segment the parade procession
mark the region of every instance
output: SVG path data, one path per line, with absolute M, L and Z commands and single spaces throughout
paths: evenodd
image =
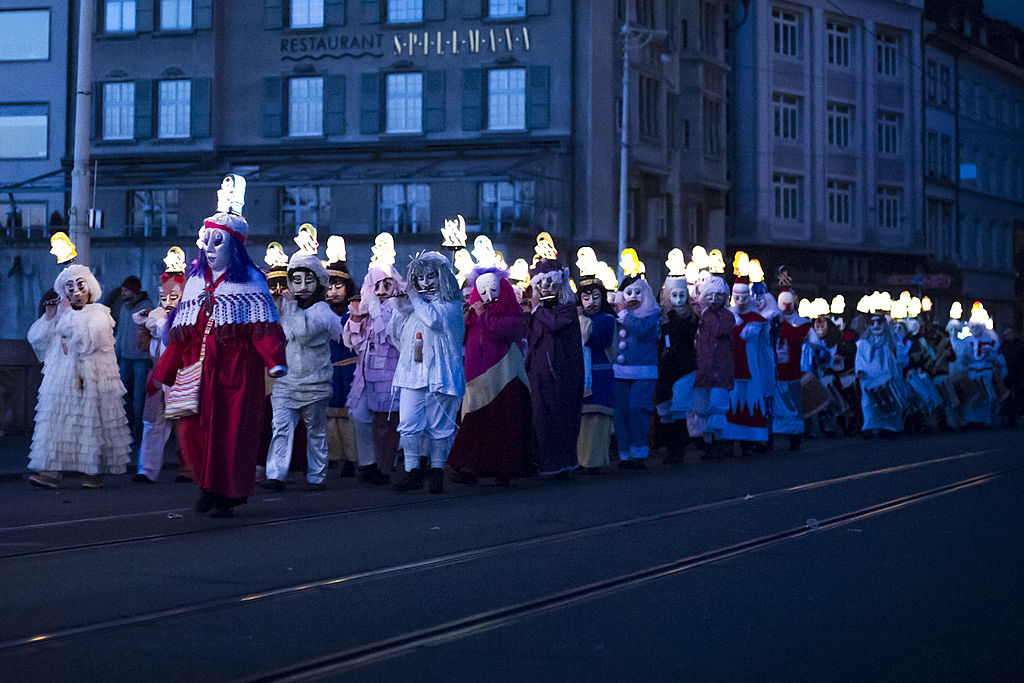
M 378 234 L 361 284 L 350 274 L 344 235 L 330 235 L 322 252 L 316 225 L 303 224 L 292 241 L 271 242 L 260 266 L 246 249 L 245 178 L 231 174 L 217 191 L 217 209 L 200 227 L 195 245 L 169 249 L 155 307 L 131 275 L 121 285 L 125 303 L 116 327 L 93 272 L 75 262 L 75 246 L 60 232 L 50 242 L 60 270 L 27 337 L 43 366 L 29 460 L 30 484 L 49 489 L 77 485 L 102 488 L 105 476 L 125 474 L 137 452 L 135 483 L 157 483 L 171 436 L 178 452 L 176 481 L 199 487 L 194 512 L 228 518 L 256 492 L 321 491 L 349 478 L 396 492 L 443 493 L 448 482 L 470 487 L 485 481 L 509 488 L 535 477 L 562 481 L 619 470 L 644 470 L 653 457 L 667 466 L 729 458 L 768 458 L 782 450 L 797 452 L 806 440 L 859 436 L 865 439 L 1015 425 L 1020 397 L 1019 341 L 999 336 L 983 302 L 954 302 L 948 313 L 908 291 L 866 293 L 859 299 L 804 297 L 793 286 L 800 276 L 781 263 L 766 273 L 756 255 L 695 247 L 666 254 L 664 282 L 655 283 L 633 248 L 619 254 L 618 273 L 589 246 L 578 248 L 573 262 L 542 232 L 530 257 L 506 258 L 483 233 L 468 242 L 462 217 L 445 222 L 440 249 L 416 253 L 405 263 L 396 262 L 395 235 Z

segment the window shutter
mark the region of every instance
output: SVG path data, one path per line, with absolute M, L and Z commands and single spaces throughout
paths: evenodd
M 345 4 L 345 0 L 326 0 L 324 10 L 325 26 L 342 26 L 346 24 Z
M 281 137 L 283 133 L 283 90 L 284 80 L 279 77 L 264 78 L 264 137 Z
M 482 108 L 483 104 L 483 69 L 478 69 L 464 69 L 462 115 L 462 129 L 468 131 L 482 130 L 483 124 Z
M 264 0 L 264 29 L 281 29 L 283 26 L 283 4 L 282 0 Z
M 424 73 L 424 132 L 438 132 L 445 130 L 445 72 L 440 70 L 432 70 Z
M 154 9 L 153 4 L 154 0 L 136 0 L 136 24 L 135 33 L 153 32 L 154 27 Z
M 549 0 L 527 0 L 527 15 L 548 15 L 550 11 L 550 4 Z
M 462 17 L 468 19 L 480 18 L 482 15 L 482 8 L 484 0 L 463 0 L 463 8 Z
M 444 20 L 446 15 L 445 0 L 424 0 L 424 19 L 430 21 L 440 21 Z
M 198 30 L 211 28 L 212 24 L 212 0 L 193 0 L 193 28 Z
M 361 84 L 361 102 L 360 133 L 366 135 L 374 135 L 380 133 L 380 86 L 381 76 L 377 73 L 363 73 Z
M 345 115 L 345 75 L 329 75 L 324 77 L 324 130 L 326 135 L 344 135 L 346 126 Z
M 361 0 L 361 19 L 363 24 L 376 24 L 381 22 L 380 5 L 378 0 Z
M 153 119 L 152 115 L 153 101 L 153 83 L 149 80 L 137 80 L 134 86 L 135 91 L 134 114 L 134 136 L 136 140 L 148 139 L 152 137 Z
M 91 139 L 96 140 L 102 139 L 103 106 L 102 102 L 103 84 L 99 82 L 93 82 L 91 91 L 92 95 L 92 110 L 91 133 Z
M 191 137 L 196 138 L 205 138 L 211 136 L 211 79 L 205 78 L 191 79 L 190 127 Z
M 528 129 L 549 128 L 549 67 L 545 66 L 528 67 L 527 74 L 527 87 L 526 98 L 527 102 L 526 123 Z

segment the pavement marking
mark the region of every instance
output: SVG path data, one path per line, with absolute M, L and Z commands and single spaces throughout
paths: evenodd
M 900 510 L 911 505 L 982 485 L 1010 472 L 1024 469 L 1023 465 L 1017 467 L 973 477 L 834 516 L 811 525 L 807 524 L 694 555 L 671 562 L 607 579 L 510 606 L 491 610 L 314 659 L 251 678 L 241 679 L 249 683 L 304 681 L 336 676 L 340 673 L 404 655 L 420 648 L 444 644 L 503 627 L 539 615 L 617 593 L 698 567 L 732 558 L 834 528 L 838 528 L 872 517 Z
M 268 599 L 298 595 L 310 590 L 396 575 L 402 573 L 449 566 L 540 545 L 575 539 L 608 531 L 660 521 L 694 513 L 727 508 L 756 500 L 760 500 L 864 478 L 924 466 L 932 461 L 923 461 L 815 482 L 686 507 L 675 510 L 622 520 L 478 548 L 346 575 L 275 588 L 244 595 L 239 595 L 69 628 L 57 630 L 51 633 L 18 638 L 0 642 L 0 652 L 45 640 L 71 637 L 144 624 L 172 618 L 208 612 L 240 605 L 255 603 Z M 936 459 L 935 463 L 980 455 L 991 451 L 981 451 Z M 1024 464 L 1016 467 L 983 476 L 991 477 L 1022 469 Z M 825 520 L 818 525 L 823 528 L 830 520 Z

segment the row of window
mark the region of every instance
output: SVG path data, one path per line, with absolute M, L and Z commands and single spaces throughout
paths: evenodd
M 804 220 L 803 212 L 804 198 L 804 176 L 778 173 L 773 175 L 773 205 L 775 218 L 781 221 L 800 222 Z M 840 226 L 852 226 L 855 221 L 853 209 L 855 205 L 854 195 L 855 183 L 841 180 L 831 179 L 826 182 L 826 217 L 828 223 Z M 903 200 L 903 189 L 895 186 L 879 185 L 876 189 L 876 224 L 879 228 L 898 229 L 904 221 L 901 211 Z
M 480 230 L 493 233 L 506 232 L 515 228 L 532 229 L 535 201 L 535 183 L 531 181 L 497 182 L 478 183 L 478 222 Z M 431 231 L 430 216 L 431 185 L 413 184 L 381 184 L 376 189 L 376 230 L 397 233 L 418 233 Z M 177 190 L 136 190 L 127 193 L 127 225 L 129 233 L 147 236 L 175 236 L 178 226 L 179 194 Z M 307 187 L 281 187 L 279 193 L 279 225 L 275 232 L 289 230 L 297 232 L 300 225 L 307 222 L 326 228 L 331 222 L 331 191 L 325 186 Z M 45 204 L 41 215 L 45 216 Z
M 109 141 L 124 141 L 149 138 L 155 134 L 159 139 L 190 139 L 210 136 L 210 81 L 206 79 L 167 79 L 155 81 L 126 81 L 108 82 L 94 85 L 94 138 Z M 155 102 L 155 121 L 153 116 Z
M 109 35 L 132 34 L 142 31 L 179 32 L 210 28 L 212 21 L 212 0 L 102 0 L 96 4 L 97 15 L 96 32 Z
M 773 136 L 778 139 L 800 143 L 804 141 L 801 110 L 803 98 L 796 96 L 776 92 L 773 96 Z M 846 148 L 851 146 L 856 127 L 853 120 L 854 106 L 845 103 L 829 102 L 826 105 L 827 116 L 826 129 L 826 140 L 830 146 Z M 901 152 L 902 114 L 879 109 L 876 113 L 876 151 L 881 154 L 897 155 Z
M 960 113 L 975 120 L 993 124 L 997 124 L 1020 131 L 1024 131 L 1024 100 L 1019 98 L 1012 100 L 1012 96 L 1004 92 L 998 92 L 993 88 L 986 88 L 977 81 L 972 81 L 969 85 L 965 79 L 961 78 L 959 83 L 960 99 Z
M 981 149 L 976 147 L 969 150 L 963 145 L 959 146 L 960 163 L 973 166 L 974 175 L 961 171 L 960 180 L 965 181 L 964 186 L 981 192 L 1024 201 L 1024 160 L 1012 154 L 998 158 L 993 154 L 983 155 Z
M 801 59 L 805 52 L 801 23 L 805 20 L 805 15 L 786 9 L 772 8 L 772 48 L 777 56 Z M 825 32 L 826 61 L 832 67 L 850 69 L 856 65 L 855 52 L 855 26 L 834 21 L 827 21 Z M 878 31 L 874 38 L 876 72 L 883 76 L 897 78 L 901 76 L 901 52 L 903 40 L 901 33 L 882 31 Z

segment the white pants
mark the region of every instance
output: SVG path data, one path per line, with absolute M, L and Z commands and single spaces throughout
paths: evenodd
M 419 456 L 430 455 L 431 467 L 443 468 L 456 430 L 456 418 L 461 401 L 460 397 L 430 391 L 426 389 L 415 389 L 401 388 L 400 393 L 399 411 L 400 419 L 398 427 L 401 445 L 404 452 L 405 468 L 407 472 L 419 466 Z M 420 441 L 425 436 L 426 444 Z
M 362 467 L 376 464 L 375 451 L 375 445 L 373 421 L 373 413 L 367 407 L 365 395 L 360 398 L 355 407 L 350 408 L 349 414 L 355 429 L 358 466 Z
M 282 405 L 271 396 L 273 410 L 272 427 L 272 436 L 267 459 L 266 474 L 267 478 L 282 481 L 286 480 L 291 456 L 295 429 L 300 418 L 305 422 L 307 435 L 307 482 L 317 484 L 322 483 L 326 477 L 328 458 L 328 451 L 326 431 L 326 410 L 328 399 L 325 398 L 297 409 L 288 408 Z
M 141 443 L 139 452 L 138 473 L 142 474 L 152 481 L 156 480 L 162 468 L 165 447 L 172 430 L 172 423 L 161 415 L 156 421 L 143 420 L 143 429 Z

